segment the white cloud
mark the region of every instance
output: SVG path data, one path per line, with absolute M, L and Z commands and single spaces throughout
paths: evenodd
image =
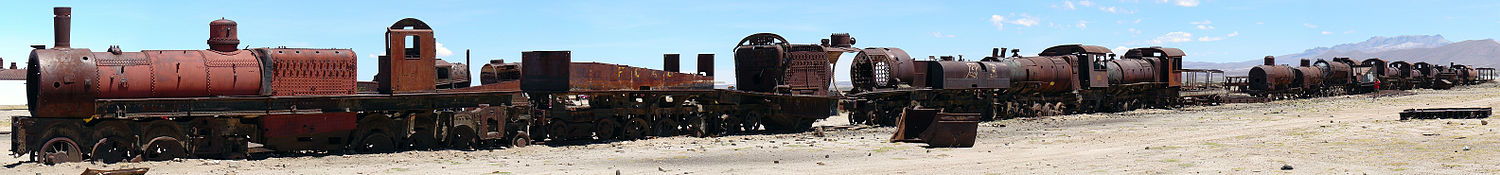
M 1225 39 L 1225 37 L 1214 37 L 1204 36 L 1206 37 L 1202 37 L 1198 38 L 1198 41 L 1206 41 L 1204 42 L 1211 41 L 1216 41 Z
M 1033 26 L 1037 24 L 1041 21 L 1039 18 L 1033 17 L 1026 14 L 1022 14 L 1020 18 L 1010 22 L 1013 24 L 1016 24 L 1026 26 L 1028 27 Z
M 1306 23 L 1302 24 L 1306 27 L 1311 28 L 1318 28 L 1319 26 L 1308 23 Z
M 1234 37 L 1240 34 L 1236 31 L 1232 33 L 1227 35 L 1227 37 Z
M 1215 27 L 1208 25 L 1213 23 L 1209 20 L 1205 20 L 1205 21 L 1198 22 L 1194 21 L 1189 23 L 1197 26 L 1195 27 L 1202 30 L 1211 30 Z
M 937 38 L 954 38 L 955 36 L 956 35 L 948 34 L 943 34 L 939 32 L 932 32 L 931 35 Z
M 1209 20 L 1204 20 L 1206 21 L 1199 22 L 1193 21 L 1195 22 L 1190 22 L 1190 24 L 1200 25 L 1205 24 L 1209 24 L 1213 23 Z
M 1143 20 L 1143 18 L 1139 18 L 1135 20 L 1134 23 L 1138 24 L 1139 23 Z
M 1068 10 L 1072 10 L 1076 9 L 1074 3 L 1071 1 L 1065 1 L 1063 7 L 1063 8 Z
M 1130 28 L 1126 31 L 1136 34 L 1138 34 L 1143 33 L 1139 30 L 1134 28 Z
M 1186 7 L 1194 7 L 1198 5 L 1199 5 L 1200 2 L 1197 0 L 1176 0 L 1176 5 Z
M 1149 44 L 1157 45 L 1167 43 L 1188 42 L 1193 40 L 1193 35 L 1191 33 L 1183 32 L 1171 32 L 1146 42 Z
M 1122 46 L 1118 46 L 1113 49 L 1112 50 L 1116 53 L 1121 53 L 1121 54 L 1125 53 L 1129 51 L 1129 48 Z
M 1003 31 L 1004 25 L 1004 17 L 999 15 L 992 15 L 991 19 L 990 20 L 992 24 L 993 25 L 997 27 L 997 30 L 999 30 Z
M 1256 22 L 1255 24 L 1262 25 L 1260 24 L 1264 24 L 1264 22 Z
M 1086 7 L 1094 5 L 1094 3 L 1090 1 L 1086 0 L 1082 0 L 1084 1 L 1079 1 L 1078 4 Z
M 1018 16 L 1014 14 L 1011 14 L 1010 17 L 998 15 L 992 15 L 989 20 L 991 24 L 995 26 L 997 30 L 1003 31 L 1006 23 L 1019 25 L 1027 27 L 1035 26 L 1041 22 L 1041 19 L 1037 17 L 1031 16 L 1028 14 L 1021 14 Z M 1013 20 L 1007 20 L 1008 18 Z
M 1332 32 L 1326 31 L 1322 31 L 1321 34 L 1325 35 L 1332 34 Z
M 1127 9 L 1110 6 L 1099 6 L 1098 9 L 1102 11 L 1110 13 L 1125 14 L 1134 14 L 1134 10 L 1127 10 Z
M 1201 25 L 1199 25 L 1195 26 L 1199 29 L 1206 30 L 1211 30 L 1215 28 L 1213 26 Z
M 1081 20 L 1077 23 L 1077 27 L 1081 29 L 1086 29 L 1087 27 L 1087 23 L 1089 23 L 1089 22 L 1085 20 Z
M 442 43 L 438 42 L 439 43 L 435 43 L 436 47 L 436 51 L 437 57 L 445 57 L 453 55 L 453 52 L 444 46 Z

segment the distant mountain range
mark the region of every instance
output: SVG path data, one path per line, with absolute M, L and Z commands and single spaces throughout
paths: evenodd
M 1494 67 L 1500 64 L 1500 43 L 1493 39 L 1471 40 L 1456 42 L 1452 42 L 1439 35 L 1407 35 L 1394 37 L 1373 37 L 1362 42 L 1341 44 L 1330 47 L 1319 47 L 1306 50 L 1302 52 L 1277 56 L 1277 64 L 1297 65 L 1299 59 L 1327 59 L 1335 57 L 1348 57 L 1358 60 L 1370 58 L 1382 58 L 1393 61 L 1424 62 L 1436 64 L 1447 64 L 1451 62 L 1482 67 Z M 1224 70 L 1228 76 L 1241 76 L 1246 74 L 1250 68 L 1263 63 L 1259 58 L 1247 61 L 1220 63 L 1185 61 L 1183 67 L 1198 69 L 1215 69 Z

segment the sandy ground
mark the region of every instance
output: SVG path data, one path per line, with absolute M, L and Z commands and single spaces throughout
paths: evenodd
M 270 157 L 262 160 L 190 160 L 117 164 L 71 163 L 51 166 L 23 162 L 24 158 L 0 157 L 0 163 L 9 165 L 0 170 L 0 174 L 77 174 L 85 168 L 152 168 L 151 174 L 612 174 L 1018 174 L 1476 174 L 1500 174 L 1500 135 L 1494 131 L 1500 127 L 1478 119 L 1457 119 L 1398 121 L 1398 111 L 1409 108 L 1452 107 L 1500 107 L 1500 87 L 1493 84 L 1448 90 L 1415 90 L 1413 95 L 1374 98 L 1360 95 L 1281 101 L 1266 103 L 1195 107 L 1173 110 L 1140 110 L 1120 113 L 1059 116 L 1040 119 L 1017 119 L 982 123 L 975 148 L 924 148 L 922 144 L 886 142 L 894 128 L 867 128 L 825 131 L 822 138 L 813 133 L 726 136 L 714 138 L 675 137 L 590 144 L 542 146 L 474 151 L 413 151 L 385 154 Z M 9 139 L 0 140 L 0 147 L 8 151 Z M 0 115 L 25 115 L 11 110 Z M 820 124 L 833 125 L 841 121 L 827 121 Z

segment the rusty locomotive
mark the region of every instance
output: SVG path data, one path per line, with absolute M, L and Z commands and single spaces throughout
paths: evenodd
M 1297 67 L 1275 64 L 1275 57 L 1267 56 L 1264 64 L 1252 67 L 1244 84 L 1240 85 L 1241 92 L 1254 96 L 1274 99 L 1369 93 L 1382 90 L 1437 89 L 1448 89 L 1455 86 L 1479 84 L 1493 80 L 1493 68 L 1476 68 L 1466 65 L 1451 63 L 1447 66 L 1430 64 L 1425 62 L 1410 63 L 1405 61 L 1390 61 L 1379 58 L 1371 58 L 1356 62 L 1352 59 L 1339 57 L 1328 60 L 1320 59 L 1310 64 L 1310 59 L 1301 59 Z
M 1139 108 L 1168 107 L 1181 103 L 1179 97 L 1182 51 L 1174 48 L 1153 47 L 1132 49 L 1118 59 L 1109 49 L 1098 46 L 1072 44 L 1049 47 L 1036 56 L 1024 57 L 1019 55 L 1019 50 L 1011 50 L 1012 56 L 1006 57 L 1002 48 L 995 48 L 989 56 L 977 61 L 964 60 L 960 57 L 943 56 L 917 61 L 900 48 L 868 48 L 861 51 L 852 62 L 851 78 L 853 87 L 848 96 L 851 100 L 846 105 L 851 123 L 864 124 L 894 125 L 902 109 L 918 107 L 942 109 L 946 112 L 979 114 L 984 120 L 1020 116 L 1031 116 L 1127 110 Z
M 640 139 L 648 136 L 709 135 L 757 130 L 798 131 L 809 129 L 813 121 L 834 115 L 838 98 L 829 93 L 831 66 L 841 52 L 852 51 L 853 39 L 846 34 L 834 34 L 830 44 L 791 44 L 772 34 L 753 34 L 735 47 L 736 71 L 741 72 L 740 89 L 713 89 L 713 54 L 699 54 L 699 73 L 680 73 L 675 65 L 677 55 L 667 55 L 668 71 L 604 63 L 571 62 L 571 51 L 532 51 L 521 53 L 524 65 L 494 61 L 481 69 L 480 85 L 471 87 L 466 63 L 451 63 L 436 59 L 434 29 L 424 22 L 410 17 L 385 28 L 386 53 L 378 58 L 377 72 L 373 82 L 357 82 L 355 76 L 357 54 L 350 49 L 322 49 L 278 47 L 238 49 L 237 22 L 223 19 L 210 22 L 209 50 L 146 50 L 128 53 L 115 46 L 103 52 L 69 46 L 72 8 L 54 8 L 55 45 L 50 48 L 34 44 L 27 67 L 28 116 L 14 117 L 11 152 L 45 163 L 91 160 L 108 162 L 168 159 L 190 157 L 215 158 L 241 158 L 256 150 L 279 152 L 388 152 L 409 149 L 470 149 L 488 146 L 524 146 L 540 141 Z

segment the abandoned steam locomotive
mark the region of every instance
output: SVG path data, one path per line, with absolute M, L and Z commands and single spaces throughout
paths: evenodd
M 1165 107 L 1177 103 L 1181 60 L 1185 54 L 1180 49 L 1155 47 L 1130 49 L 1124 56 L 1116 58 L 1109 49 L 1099 46 L 1070 44 L 1055 46 L 1044 50 L 1036 57 L 1021 57 L 1018 50 L 1012 50 L 1012 57 L 1005 57 L 1003 48 L 995 48 L 991 55 L 977 61 L 969 61 L 947 56 L 929 60 L 915 60 L 900 48 L 866 48 L 854 58 L 850 77 L 854 87 L 848 96 L 852 99 L 846 108 L 851 111 L 850 123 L 890 125 L 895 123 L 901 109 L 916 107 L 935 108 L 957 113 L 978 113 L 983 119 L 990 120 L 1001 117 L 1051 115 L 1055 114 L 1129 110 L 1144 107 Z
M 1266 56 L 1264 65 L 1253 66 L 1247 77 L 1243 77 L 1236 81 L 1242 92 L 1258 97 L 1275 98 L 1317 97 L 1322 96 L 1369 93 L 1381 90 L 1406 90 L 1419 88 L 1432 89 L 1448 89 L 1455 86 L 1477 84 L 1492 80 L 1494 72 L 1494 68 L 1475 68 L 1465 65 L 1451 63 L 1447 66 L 1430 64 L 1425 62 L 1410 63 L 1405 61 L 1392 62 L 1379 58 L 1371 58 L 1356 62 L 1349 58 L 1333 58 L 1329 60 L 1320 59 L 1313 64 L 1307 59 L 1301 59 L 1299 66 L 1277 65 L 1273 56 Z
M 813 121 L 834 115 L 837 98 L 827 92 L 831 69 L 827 63 L 837 60 L 837 52 L 849 51 L 853 40 L 846 34 L 834 36 L 834 44 L 789 44 L 778 36 L 774 42 L 764 34 L 751 35 L 737 45 L 735 59 L 741 74 L 740 84 L 751 85 L 740 90 L 712 89 L 712 54 L 699 54 L 700 74 L 677 73 L 675 54 L 667 56 L 671 72 L 603 63 L 572 63 L 570 51 L 534 51 L 522 53 L 525 69 L 502 63 L 484 66 L 481 86 L 468 87 L 469 77 L 465 64 L 447 63 L 436 58 L 434 29 L 414 18 L 402 19 L 386 29 L 386 53 L 380 57 L 374 82 L 356 82 L 355 75 L 357 54 L 349 49 L 265 48 L 238 49 L 237 22 L 223 19 L 210 22 L 209 50 L 146 50 L 127 53 L 114 45 L 104 52 L 69 47 L 71 7 L 55 7 L 55 46 L 49 49 L 37 44 L 28 59 L 27 86 L 31 116 L 14 117 L 12 151 L 40 162 L 162 160 L 187 157 L 242 158 L 255 149 L 279 152 L 313 151 L 336 152 L 386 152 L 407 149 L 468 149 L 489 145 L 527 146 L 534 140 L 556 141 L 586 139 L 632 139 L 683 134 L 706 135 L 753 130 L 799 131 L 808 129 Z M 373 86 L 364 92 L 359 86 Z

